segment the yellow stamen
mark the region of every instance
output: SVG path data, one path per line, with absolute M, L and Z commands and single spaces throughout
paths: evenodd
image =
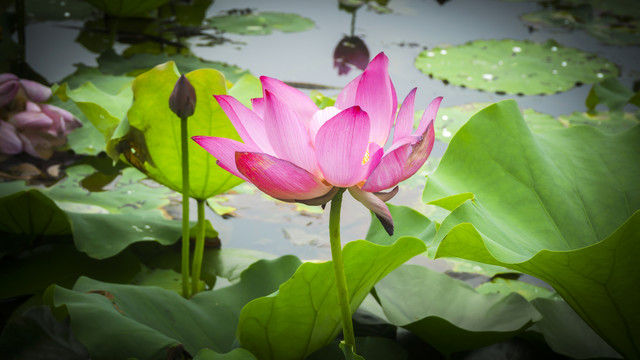
M 369 151 L 367 150 L 364 156 L 362 161 L 362 165 L 364 165 L 369 161 L 370 157 Z

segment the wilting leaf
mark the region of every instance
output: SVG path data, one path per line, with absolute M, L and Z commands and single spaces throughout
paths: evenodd
M 422 266 L 412 265 L 404 265 L 392 272 L 375 287 L 381 305 L 386 316 L 392 324 L 405 327 L 445 354 L 481 347 L 510 338 L 523 331 L 541 318 L 540 314 L 521 295 L 511 294 L 479 294 L 468 284 Z
M 527 41 L 505 40 L 479 40 L 462 45 L 445 48 L 438 47 L 421 52 L 415 62 L 415 66 L 424 73 L 452 84 L 487 91 L 529 95 L 540 94 L 551 94 L 568 90 L 578 83 L 589 84 L 599 82 L 609 77 L 615 77 L 619 74 L 616 66 L 611 62 L 601 57 L 572 48 L 564 47 L 550 41 L 543 44 Z
M 240 317 L 237 336 L 240 344 L 261 359 L 301 359 L 333 341 L 340 331 L 341 323 L 332 261 L 322 263 L 303 263 L 290 280 L 280 286 L 278 293 L 272 296 L 256 299 L 244 307 Z M 363 240 L 352 241 L 346 244 L 343 250 L 344 263 L 350 300 L 351 312 L 355 311 L 376 282 L 401 264 L 424 250 L 424 242 L 414 238 L 405 237 L 398 239 L 392 246 L 379 246 Z
M 233 346 L 240 311 L 245 304 L 256 297 L 267 295 L 276 290 L 280 284 L 290 277 L 301 262 L 295 257 L 285 256 L 272 261 L 261 260 L 245 270 L 239 283 L 217 290 L 200 292 L 187 301 L 175 292 L 155 287 L 103 283 L 87 278 L 80 278 L 72 290 L 55 286 L 53 305 L 66 307 L 70 316 L 72 329 L 81 343 L 86 346 L 93 359 L 110 359 L 133 358 L 148 359 L 165 358 L 168 351 L 178 351 L 182 348 L 192 356 L 206 348 L 219 352 L 230 352 Z
M 435 257 L 449 256 L 458 257 L 508 267 L 542 279 L 554 287 L 557 291 L 595 331 L 622 354 L 630 358 L 639 358 L 640 313 L 636 310 L 640 299 L 640 273 L 636 259 L 640 254 L 640 179 L 640 126 L 615 136 L 605 135 L 593 128 L 577 126 L 564 130 L 532 134 L 526 126 L 514 101 L 504 101 L 486 108 L 477 114 L 456 134 L 435 173 L 428 178 L 422 200 L 453 211 L 442 224 L 429 251 Z

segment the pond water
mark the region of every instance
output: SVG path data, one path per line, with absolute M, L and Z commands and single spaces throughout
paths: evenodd
M 621 71 L 620 81 L 629 87 L 640 78 L 640 47 L 621 47 L 605 45 L 581 31 L 538 30 L 532 32 L 518 16 L 542 8 L 538 3 L 489 0 L 452 0 L 442 4 L 432 0 L 392 0 L 387 3 L 391 13 L 380 14 L 364 6 L 356 11 L 353 35 L 361 37 L 372 57 L 383 50 L 390 59 L 390 74 L 401 102 L 412 88 L 417 87 L 416 110 L 424 109 L 430 100 L 437 96 L 444 96 L 442 108 L 474 102 L 494 102 L 511 98 L 516 99 L 522 108 L 530 108 L 556 116 L 586 109 L 584 102 L 591 86 L 587 85 L 549 96 L 526 96 L 502 95 L 449 85 L 425 75 L 414 67 L 414 61 L 421 51 L 443 45 L 459 45 L 473 40 L 506 38 L 542 42 L 552 39 L 564 46 L 573 47 L 605 57 L 618 65 Z M 353 68 L 347 75 L 339 75 L 333 64 L 333 53 L 338 43 L 351 32 L 352 14 L 340 9 L 336 1 L 246 1 L 217 1 L 207 10 L 207 17 L 218 15 L 230 10 L 249 8 L 255 10 L 295 13 L 313 20 L 316 26 L 311 30 L 295 33 L 274 32 L 266 36 L 223 35 L 231 41 L 215 46 L 201 46 L 202 40 L 195 38 L 190 39 L 192 52 L 203 59 L 226 62 L 249 70 L 256 76 L 265 75 L 289 82 L 310 84 L 323 87 L 320 91 L 327 96 L 335 96 L 343 86 L 362 71 Z M 234 217 L 224 218 L 207 209 L 207 217 L 218 231 L 224 247 L 257 249 L 277 255 L 294 254 L 304 259 L 329 259 L 328 212 L 300 210 L 294 205 L 274 201 L 247 185 L 241 185 L 239 190 L 224 196 L 229 200 L 220 204 L 235 207 Z M 96 64 L 96 56 L 74 41 L 82 23 L 77 21 L 33 23 L 26 30 L 27 62 L 50 82 L 58 81 L 75 70 L 72 63 Z M 342 237 L 344 242 L 365 237 L 370 221 L 369 211 L 347 195 L 343 209 Z M 439 216 L 434 208 L 422 204 L 420 197 L 425 180 L 422 172 L 402 186 L 399 194 L 390 203 L 411 206 L 421 211 Z M 414 261 L 442 270 L 450 265 L 422 257 Z M 441 157 L 447 145 L 438 141 L 432 154 L 433 159 Z M 116 50 L 121 51 L 126 46 L 116 43 Z M 192 216 L 197 213 L 192 203 Z

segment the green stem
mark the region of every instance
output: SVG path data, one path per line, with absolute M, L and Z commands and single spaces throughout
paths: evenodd
M 192 295 L 195 295 L 199 290 L 200 277 L 203 259 L 205 236 L 205 200 L 197 199 L 197 207 L 198 211 L 197 224 L 197 235 L 192 266 Z
M 342 254 L 340 235 L 340 212 L 343 194 L 346 189 L 340 189 L 331 201 L 329 229 L 330 229 L 330 237 L 331 251 L 338 294 L 338 301 L 341 313 L 343 327 L 344 341 L 346 345 L 352 348 L 355 354 L 355 339 L 349 302 L 348 292 Z
M 187 118 L 181 118 L 181 133 L 182 155 L 182 230 L 182 264 L 181 268 L 182 274 L 182 288 L 184 298 L 189 298 L 189 244 L 190 238 L 189 215 L 189 200 L 190 186 L 189 182 L 188 141 L 188 127 Z

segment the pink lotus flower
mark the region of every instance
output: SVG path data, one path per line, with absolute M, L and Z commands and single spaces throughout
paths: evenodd
M 219 165 L 231 173 L 253 184 L 268 195 L 286 202 L 299 202 L 311 205 L 325 205 L 340 188 L 347 188 L 353 197 L 375 213 L 389 234 L 393 234 L 393 224 L 390 212 L 384 203 L 398 192 L 397 184 L 413 175 L 424 163 L 432 150 L 434 139 L 433 122 L 442 98 L 435 98 L 424 113 L 416 132 L 412 133 L 416 88 L 408 94 L 396 118 L 397 102 L 396 93 L 388 73 L 388 58 L 381 52 L 369 64 L 364 72 L 349 83 L 339 94 L 335 105 L 321 110 L 303 93 L 273 78 L 261 77 L 264 97 L 252 100 L 252 111 L 231 96 L 219 95 L 214 96 L 235 127 L 243 142 L 217 137 L 197 136 L 192 138 L 217 159 Z M 391 146 L 385 151 L 383 147 L 387 141 L 395 119 L 395 130 Z M 393 189 L 385 194 L 380 191 Z
M 36 104 L 47 100 L 51 95 L 51 89 L 34 81 L 20 79 L 12 74 L 5 73 L 0 75 L 0 114 L 7 119 L 0 119 L 0 161 L 9 156 L 25 152 L 35 157 L 45 159 L 49 158 L 53 152 L 53 148 L 63 145 L 66 141 L 66 135 L 74 129 L 83 125 L 78 119 L 66 110 L 47 104 Z

